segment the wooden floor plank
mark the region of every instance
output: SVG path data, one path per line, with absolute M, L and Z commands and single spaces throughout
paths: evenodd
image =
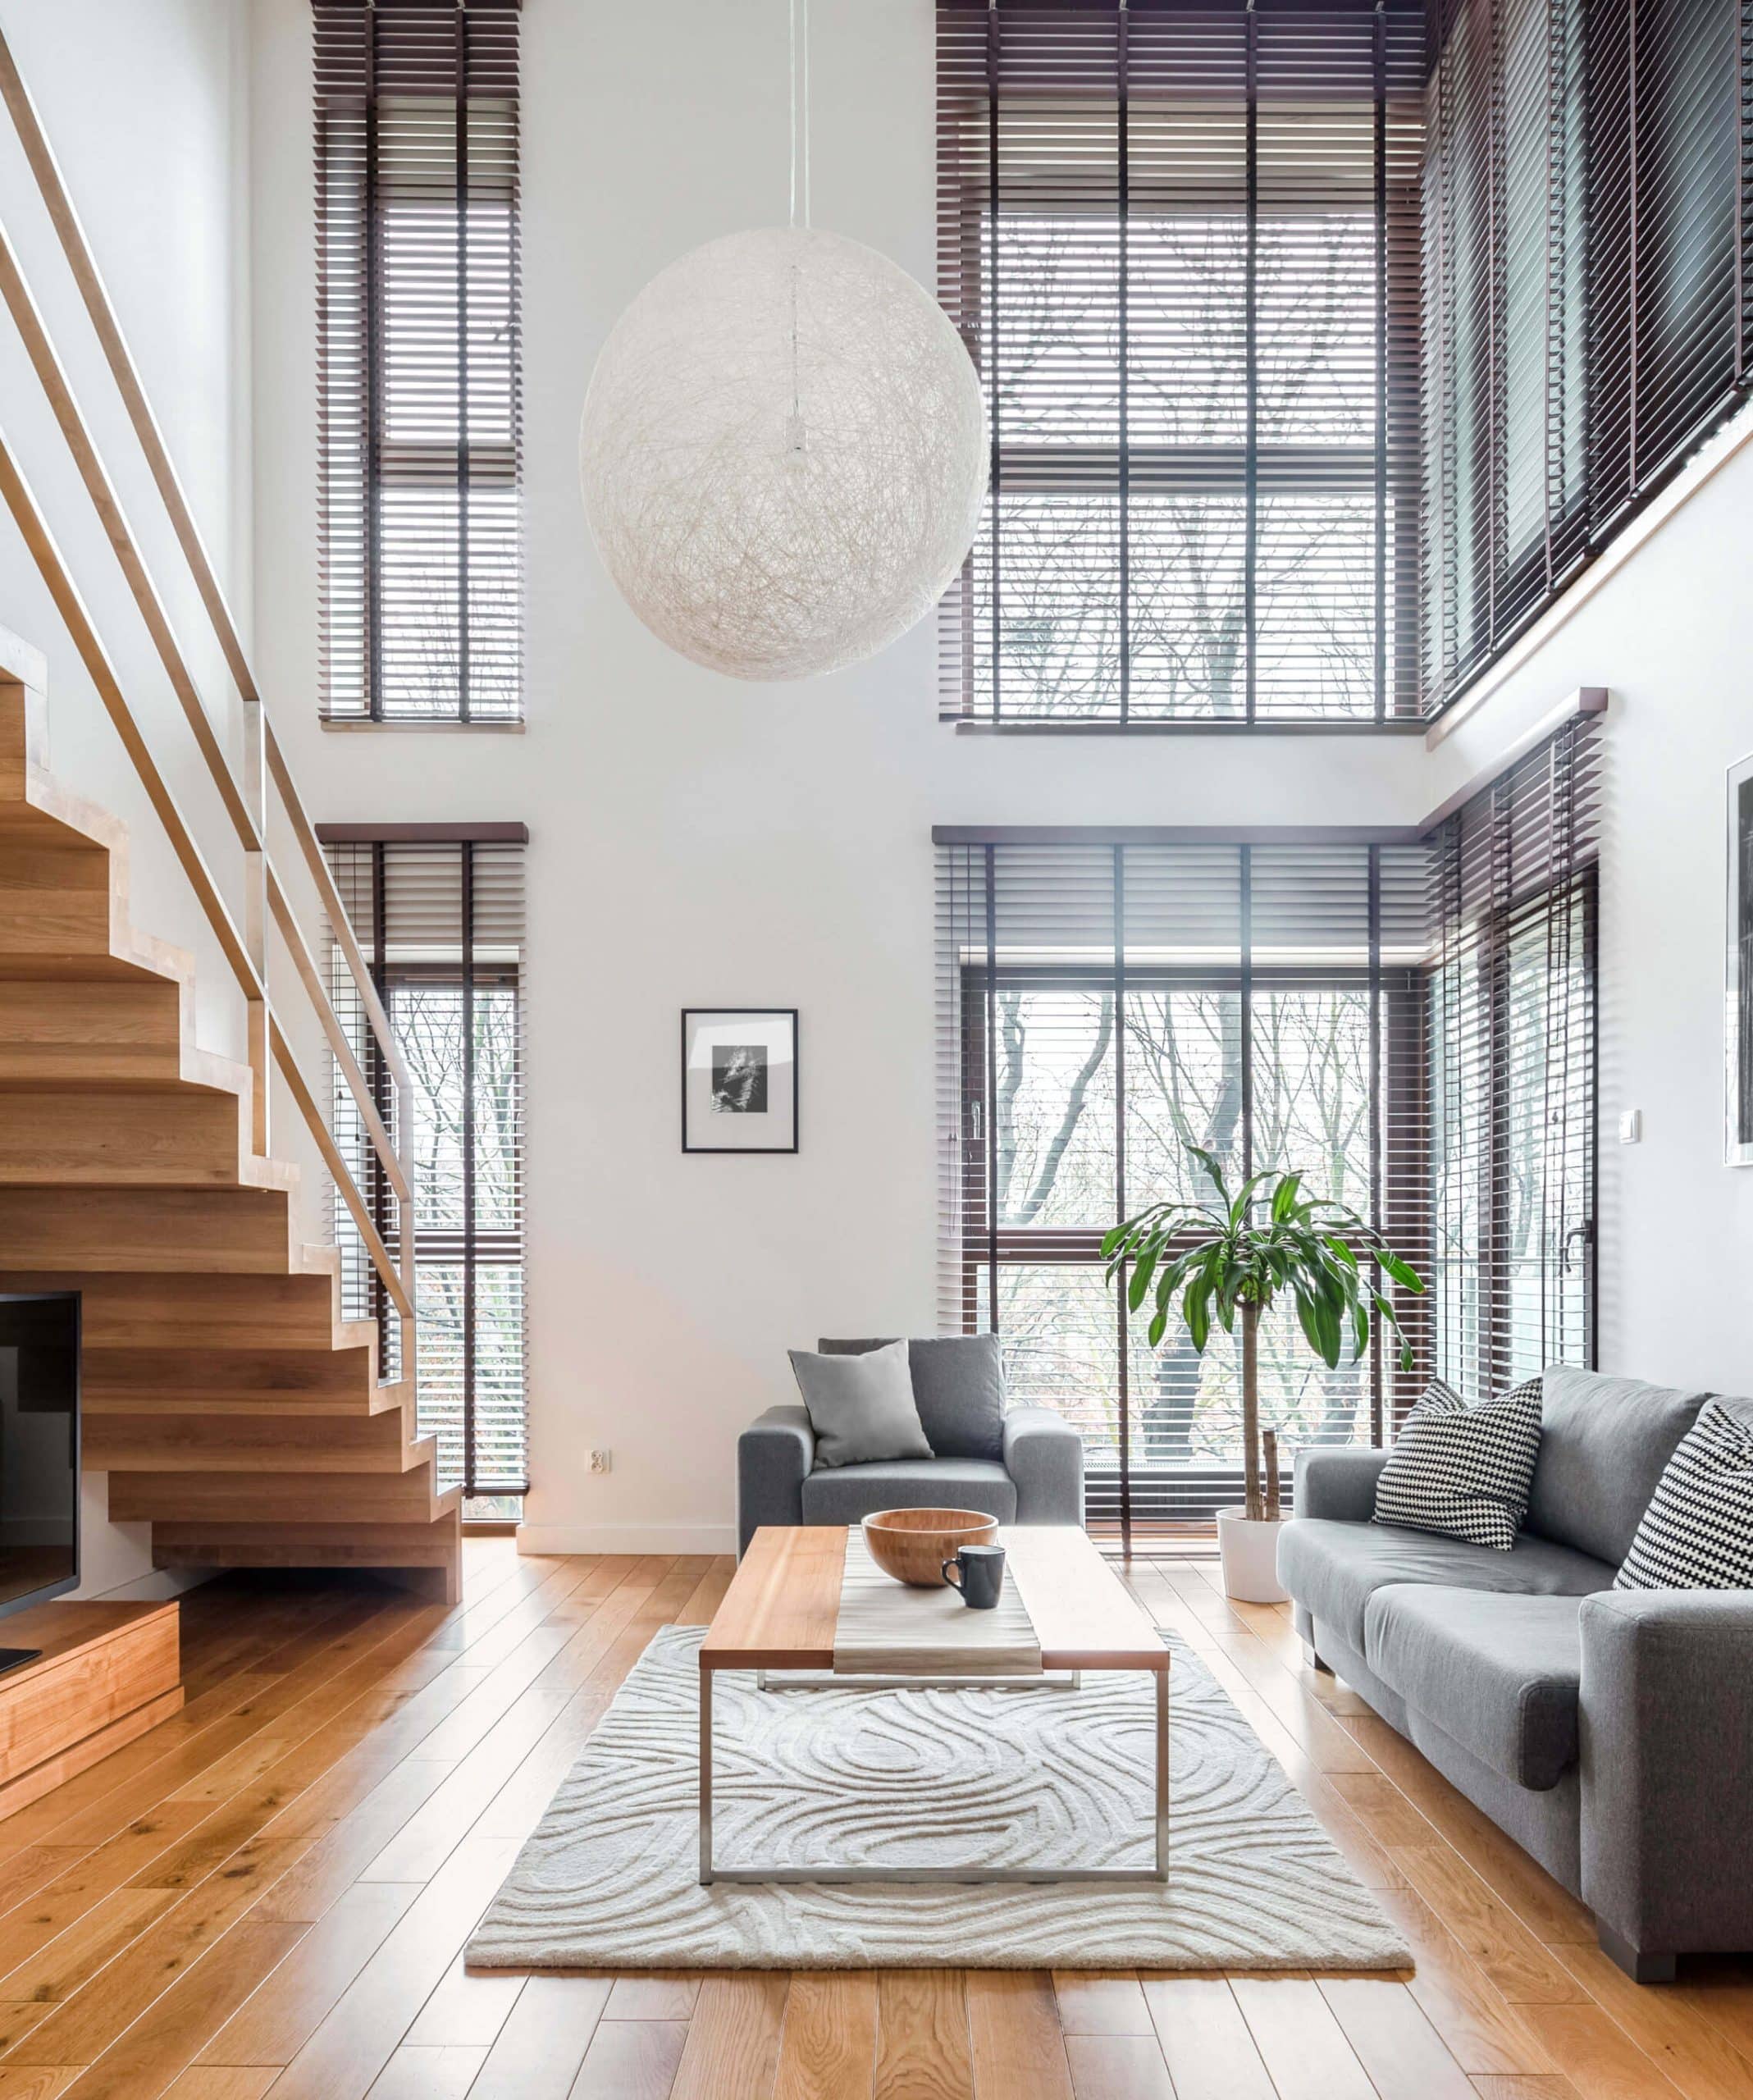
M 1320 1979 L 1317 1986 L 1381 2100 L 1473 2100 L 1468 2078 L 1404 1984 L 1372 1979 Z
M 281 2067 L 289 2063 L 421 1892 L 418 1884 L 355 1883 L 320 1922 L 308 1929 L 294 1948 L 229 2020 L 217 2026 L 199 2055 L 201 2062 L 212 2066 Z
M 1556 1950 L 1577 1980 L 1595 2001 L 1690 2100 L 1749 2100 L 1753 2094 L 1753 2054 L 1742 2052 L 1711 2021 L 1701 2019 L 1686 2001 L 1665 1986 L 1641 1986 L 1632 1981 L 1598 1947 L 1569 1946 Z
M 192 2067 L 180 2076 L 167 2091 L 163 2100 L 262 2100 L 276 2072 L 267 2068 Z
M 1273 2100 L 1273 2088 L 1254 2038 L 1226 1979 L 1221 1976 L 1189 1974 L 1155 1978 L 1146 1974 L 1141 1985 L 1178 2100 Z
M 782 1971 L 714 1973 L 703 1983 L 672 2088 L 673 2100 L 770 2100 L 774 2093 L 782 2024 L 790 1979 Z
M 405 2046 L 397 2050 L 370 2089 L 371 2100 L 464 2100 L 482 2066 L 486 2051 L 476 2048 L 418 2048 Z
M 502 1842 L 465 1840 L 430 1883 L 291 2061 L 274 2089 L 276 2100 L 363 2100 L 435 1987 L 454 1960 L 481 1912 L 510 1868 L 517 1847 Z
M 1061 2027 L 1064 2034 L 1153 2035 L 1151 2017 L 1136 1973 L 1130 1971 L 1057 1970 L 1052 1978 Z
M 536 1975 L 528 1979 L 491 2048 L 476 2083 L 470 2088 L 469 2100 L 568 2100 L 610 1992 L 609 1979 L 600 1977 Z
M 1371 2081 L 1313 1979 L 1271 1976 L 1231 1974 L 1230 1984 L 1280 2100 L 1374 2100 Z
M 775 2100 L 873 2100 L 878 2022 L 878 1988 L 874 1973 L 845 1970 L 819 1970 L 794 1973 L 787 1997 L 774 2087 Z
M 678 2021 L 605 2020 L 598 2025 L 568 2100 L 670 2100 L 689 2030 L 687 2024 Z
M 1050 1976 L 1043 1971 L 972 1970 L 966 1975 L 971 2061 L 976 2100 L 1071 2100 L 1073 2089 Z
M 286 1955 L 304 1929 L 301 1925 L 242 1923 L 227 1932 L 213 1947 L 198 1958 L 94 2060 L 89 2070 L 67 2089 L 69 2100 L 145 2100 L 145 2096 L 158 2096 L 191 2062 L 217 2022 L 225 2020 Z
M 1075 2100 L 1176 2100 L 1165 2062 L 1154 2036 L 1098 2031 L 1066 2035 L 1065 2046 Z
M 953 1970 L 895 1969 L 881 1971 L 878 1980 L 879 2029 L 874 2086 L 876 2100 L 972 2100 L 974 2088 L 966 1991 L 962 1972 Z
M 651 2021 L 688 2020 L 692 2019 L 699 1996 L 702 1977 L 700 1972 L 655 1970 L 623 1973 L 614 1978 L 604 2014 L 606 2019 Z

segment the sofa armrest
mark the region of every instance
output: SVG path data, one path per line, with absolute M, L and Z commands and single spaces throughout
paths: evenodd
M 1753 1947 L 1753 1592 L 1623 1590 L 1596 1593 L 1580 1606 L 1581 1669 L 1582 1893 L 1601 1925 L 1634 1955 L 1658 1961 L 1678 1952 L 1732 1951 Z
M 1346 1446 L 1310 1446 L 1299 1450 L 1295 1458 L 1293 1506 L 1296 1517 L 1367 1522 L 1373 1516 L 1376 1482 L 1389 1454 L 1384 1449 Z
M 737 1454 L 737 1517 L 739 1557 L 746 1551 L 756 1530 L 763 1525 L 798 1527 L 802 1522 L 801 1486 L 814 1466 L 815 1440 L 807 1409 L 800 1404 L 771 1406 L 739 1436 Z
M 1017 1492 L 1017 1522 L 1082 1526 L 1084 1519 L 1083 1444 L 1080 1433 L 1054 1410 L 1043 1407 L 1022 1406 L 1007 1409 L 1002 1421 L 1002 1461 Z

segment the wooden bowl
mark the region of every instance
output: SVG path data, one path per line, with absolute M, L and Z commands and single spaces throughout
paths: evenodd
M 941 1565 L 966 1545 L 997 1543 L 998 1520 L 980 1512 L 961 1509 L 920 1508 L 876 1512 L 863 1519 L 863 1535 L 873 1558 L 885 1573 L 901 1582 L 916 1586 L 945 1586 Z

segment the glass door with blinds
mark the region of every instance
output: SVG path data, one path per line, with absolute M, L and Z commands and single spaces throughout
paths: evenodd
M 1271 1164 L 1292 1167 L 1398 1240 L 1420 1244 L 1426 1226 L 1424 1133 L 1417 1115 L 1390 1112 L 1416 1098 L 1423 1048 L 1424 854 L 1417 847 L 1089 842 L 945 845 L 939 867 L 947 1126 L 944 1325 L 1002 1335 L 1011 1399 L 1061 1409 L 1084 1430 L 1091 1526 L 1123 1531 L 1202 1527 L 1240 1491 L 1239 1391 L 1235 1345 L 1220 1330 L 1201 1358 L 1175 1329 L 1156 1352 L 1104 1277 L 1100 1239 L 1114 1221 L 1153 1200 L 1209 1193 L 1188 1145 L 1215 1153 L 1233 1183 Z M 1408 1394 L 1404 1375 L 1377 1351 L 1331 1372 L 1309 1354 L 1289 1307 L 1274 1311 L 1260 1335 L 1263 1411 L 1286 1444 L 1368 1442 Z M 1423 1353 L 1421 1309 L 1409 1299 L 1399 1308 Z
M 513 1518 L 528 1484 L 525 1356 L 522 1030 L 524 836 L 522 826 L 478 826 L 472 835 L 362 836 L 358 828 L 325 828 L 324 837 L 339 889 L 412 1080 L 408 1126 L 394 1134 L 412 1153 L 415 1184 L 418 1409 L 420 1433 L 436 1435 L 441 1484 L 462 1483 L 466 1520 Z M 377 1318 L 388 1334 L 387 1305 L 344 1212 L 337 1212 L 346 1285 L 358 1316 Z M 371 1079 L 370 1035 L 343 1001 L 352 980 L 340 966 L 335 971 L 336 1004 Z M 347 1116 L 349 1093 L 336 1090 L 337 1138 L 357 1157 L 362 1137 Z M 397 1253 L 393 1209 L 386 1203 L 381 1230 Z M 362 1176 L 368 1198 L 387 1196 Z

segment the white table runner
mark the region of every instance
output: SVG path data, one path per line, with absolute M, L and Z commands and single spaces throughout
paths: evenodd
M 1007 1568 L 999 1604 L 990 1611 L 969 1608 L 952 1588 L 919 1588 L 901 1583 L 883 1573 L 869 1553 L 861 1527 L 849 1527 L 834 1643 L 833 1667 L 835 1673 L 932 1677 L 1039 1675 L 1043 1668 L 1041 1650 L 1021 1591 Z

